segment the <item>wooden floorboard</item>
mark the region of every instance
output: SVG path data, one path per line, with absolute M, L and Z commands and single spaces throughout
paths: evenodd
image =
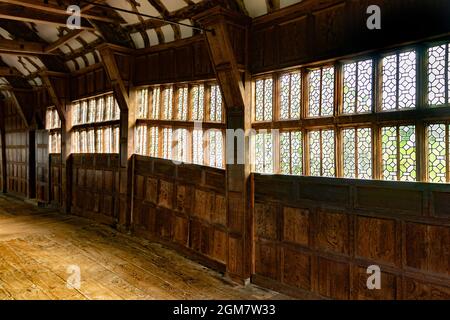
M 15 198 L 0 195 L 0 299 L 50 299 L 54 300 L 69 299 L 184 299 L 188 300 L 195 299 L 287 299 L 284 295 L 252 285 L 245 287 L 234 283 L 220 274 L 191 261 L 175 252 L 160 245 L 119 233 L 112 229 L 75 216 L 63 215 L 51 210 L 39 208 Z M 81 273 L 81 285 L 79 289 L 67 289 L 67 268 L 71 265 L 79 266 Z

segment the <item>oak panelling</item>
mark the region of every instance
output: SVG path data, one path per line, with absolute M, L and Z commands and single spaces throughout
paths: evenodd
M 52 154 L 49 156 L 50 160 L 50 203 L 57 207 L 61 207 L 63 198 L 62 189 L 62 177 L 63 169 L 61 161 L 61 154 Z
M 72 173 L 72 194 L 71 213 L 77 215 L 89 218 L 99 222 L 111 225 L 115 225 L 118 220 L 118 212 L 120 212 L 119 204 L 119 181 L 119 158 L 117 154 L 72 154 L 69 159 L 69 166 Z
M 252 279 L 258 284 L 300 296 L 340 299 L 370 299 L 439 298 L 446 297 L 450 289 L 450 220 L 447 215 L 450 184 L 406 183 L 310 177 L 253 174 L 254 202 L 253 206 L 254 222 L 255 271 Z M 369 290 L 366 285 L 369 275 L 366 271 L 371 264 L 381 267 L 381 290 Z M 411 289 L 406 293 L 405 286 Z
M 36 199 L 40 202 L 45 204 L 49 202 L 49 162 L 48 143 L 49 135 L 47 130 L 37 130 L 36 133 L 36 191 Z
M 72 75 L 69 82 L 71 86 L 65 86 L 70 88 L 70 94 L 67 95 L 71 101 L 80 99 L 95 95 L 98 95 L 112 90 L 111 84 L 103 67 L 100 63 L 94 67 L 78 73 Z
M 187 164 L 175 165 L 172 161 L 134 155 L 134 168 L 133 177 L 134 185 L 133 198 L 132 229 L 138 235 L 173 246 L 196 258 L 202 258 L 202 262 L 223 270 L 227 260 L 228 248 L 228 239 L 225 185 L 225 172 L 219 169 Z
M 368 0 L 330 0 L 318 1 L 311 0 L 305 1 L 271 14 L 254 19 L 250 36 L 251 46 L 251 73 L 257 73 L 314 62 L 362 52 L 379 48 L 383 48 L 402 43 L 412 42 L 431 37 L 448 34 L 450 27 L 448 16 L 450 9 L 449 1 L 443 0 L 426 1 L 418 0 L 398 0 L 394 1 Z M 376 5 L 380 6 L 382 18 L 382 30 L 368 30 L 367 25 L 367 20 L 369 16 L 366 12 L 369 5 Z
M 211 64 L 207 46 L 203 37 L 195 37 L 190 41 L 184 42 L 180 45 L 165 48 L 155 51 L 142 50 L 137 53 L 134 62 L 134 85 L 146 85 L 197 80 L 215 77 Z
M 5 102 L 4 109 L 6 157 L 7 188 L 7 192 L 10 193 L 16 194 L 22 197 L 28 197 L 29 157 L 29 136 L 27 128 L 22 118 L 17 111 L 16 106 L 9 102 Z

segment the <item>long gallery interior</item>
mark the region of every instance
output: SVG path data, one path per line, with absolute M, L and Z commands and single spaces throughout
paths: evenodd
M 70 0 L 0 0 L 0 299 L 433 299 L 450 299 L 450 4 L 449 0 L 105 0 L 76 1 L 82 11 L 79 21 Z M 71 267 L 81 271 L 81 285 L 75 290 L 66 285 Z M 381 287 L 368 287 L 368 268 L 380 270 Z

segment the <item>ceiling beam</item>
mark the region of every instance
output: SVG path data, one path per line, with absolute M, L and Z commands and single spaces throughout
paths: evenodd
M 27 8 L 37 10 L 44 11 L 50 13 L 67 16 L 71 16 L 71 12 L 67 12 L 67 8 L 63 8 L 52 4 L 44 4 L 43 1 L 27 0 L 0 0 L 1 3 L 16 5 Z M 81 16 L 86 19 L 96 20 L 101 21 L 113 23 L 118 22 L 110 17 L 105 17 L 89 14 L 83 13 L 83 10 Z
M 8 4 L 0 2 L 0 19 L 4 19 L 23 22 L 29 22 L 45 24 L 57 26 L 67 27 L 67 18 L 58 14 L 40 11 L 16 5 Z M 81 17 L 81 23 L 80 27 L 81 29 L 94 31 L 96 29 L 85 19 Z
M 0 39 L 0 53 L 21 54 L 49 54 L 45 51 L 46 47 L 46 44 L 37 42 L 33 42 L 18 40 Z
M 45 50 L 46 53 L 50 53 L 58 49 L 64 45 L 71 40 L 75 38 L 83 32 L 84 30 L 79 29 L 77 30 L 69 31 L 68 33 L 61 37 L 56 41 L 46 47 Z

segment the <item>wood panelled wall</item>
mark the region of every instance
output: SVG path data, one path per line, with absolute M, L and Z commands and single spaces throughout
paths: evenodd
M 96 95 L 99 95 L 108 92 L 112 90 L 111 84 L 105 71 L 103 65 L 99 64 L 94 67 L 84 72 L 80 72 L 74 75 L 70 79 L 70 91 L 67 96 L 72 100 L 76 100 Z M 62 79 L 54 79 L 54 83 L 60 83 L 61 85 Z M 57 91 L 63 91 L 63 88 Z
M 132 223 L 134 233 L 141 236 L 173 245 L 219 270 L 224 271 L 228 253 L 227 242 L 227 221 L 225 183 L 225 171 L 213 168 L 194 165 L 175 165 L 172 161 L 139 156 L 134 156 L 134 180 Z
M 48 203 L 50 199 L 49 198 L 49 152 L 48 147 L 49 139 L 49 135 L 47 130 L 36 130 L 36 144 L 35 142 L 36 149 L 36 198 L 38 202 L 44 203 Z
M 305 0 L 299 4 L 279 11 L 273 14 L 257 18 L 253 22 L 251 36 L 250 66 L 252 73 L 258 73 L 296 65 L 316 62 L 365 51 L 397 45 L 441 34 L 448 34 L 450 27 L 450 2 L 446 0 L 330 0 Z M 367 8 L 371 5 L 378 5 L 381 10 L 381 16 L 382 26 L 381 30 L 368 30 L 367 25 Z
M 92 219 L 98 222 L 110 225 L 114 225 L 118 222 L 119 206 L 119 190 L 120 186 L 119 171 L 119 156 L 116 154 L 72 154 L 69 159 L 69 165 L 68 174 L 71 174 L 71 213 L 80 216 Z
M 62 180 L 63 168 L 61 160 L 61 154 L 49 154 L 50 169 L 49 184 L 50 182 L 49 191 L 50 189 L 49 200 L 50 204 L 56 207 L 61 207 L 63 202 L 62 201 L 63 194 L 62 193 Z
M 269 176 L 254 174 L 255 274 L 253 279 L 257 284 L 283 290 L 303 297 L 320 297 L 338 299 L 450 299 L 450 186 L 437 184 L 370 181 L 284 176 Z M 366 270 L 370 265 L 377 265 L 381 268 L 382 276 L 381 290 L 368 290 L 366 284 L 368 277 Z
M 202 36 L 198 36 L 181 43 L 175 47 L 166 48 L 156 47 L 151 50 L 144 50 L 136 55 L 134 67 L 134 84 L 138 86 L 141 85 L 158 84 L 171 82 L 175 82 L 210 79 L 215 77 L 214 71 L 211 64 L 206 42 Z
M 9 99 L 4 105 L 5 136 L 6 142 L 6 159 L 7 181 L 7 191 L 24 197 L 28 196 L 29 188 L 29 133 L 25 124 L 16 107 Z

